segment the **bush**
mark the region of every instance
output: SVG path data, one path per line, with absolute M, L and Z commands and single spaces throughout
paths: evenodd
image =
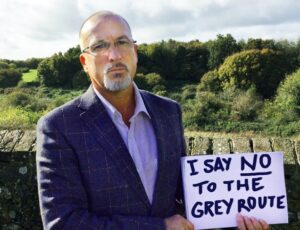
M 31 104 L 32 100 L 32 96 L 23 92 L 19 91 L 15 91 L 8 95 L 7 96 L 6 101 L 8 106 L 17 107 L 25 107 Z
M 224 62 L 225 58 L 239 51 L 240 49 L 239 45 L 237 44 L 235 39 L 231 36 L 233 35 L 227 34 L 226 36 L 219 34 L 215 40 L 206 42 L 206 46 L 209 52 L 209 54 L 208 65 L 210 70 L 217 68 Z
M 26 67 L 21 67 L 17 69 L 19 70 L 18 71 L 22 73 L 28 73 L 30 69 Z
M 202 78 L 201 77 L 201 81 L 197 88 L 197 91 L 204 91 L 217 92 L 221 91 L 221 83 L 218 75 L 218 71 L 217 70 L 213 70 L 204 74 Z
M 233 102 L 231 113 L 231 116 L 233 120 L 242 121 L 252 121 L 256 120 L 261 109 L 262 109 L 263 103 L 262 98 L 257 95 L 255 89 L 251 87 L 248 91 L 244 92 L 237 93 L 237 94 Z
M 78 89 L 87 88 L 90 84 L 91 83 L 90 80 L 89 76 L 87 76 L 87 74 L 82 70 L 81 70 L 77 72 L 74 76 L 72 80 L 72 86 L 74 89 Z
M 0 112 L 6 116 L 0 116 L 0 129 L 21 129 L 34 128 L 38 120 L 43 114 L 42 112 L 31 112 L 25 109 L 21 108 L 5 108 Z
M 40 86 L 40 82 L 36 81 L 26 82 L 22 80 L 18 82 L 17 87 L 20 88 L 35 87 L 36 87 Z
M 68 99 L 67 99 L 62 96 L 61 96 L 59 97 L 58 97 L 53 100 L 51 100 L 53 101 L 49 104 L 48 109 L 51 110 L 62 105 L 68 101 Z
M 210 92 L 201 92 L 197 94 L 195 100 L 189 100 L 187 104 L 183 107 L 184 111 L 183 118 L 185 127 L 191 126 L 191 124 L 193 128 L 200 128 L 204 129 L 208 126 L 213 126 L 217 123 L 221 122 L 229 118 L 229 114 L 230 108 L 222 98 L 215 94 Z
M 161 92 L 166 91 L 166 87 L 163 85 L 157 85 L 152 88 L 153 93 Z
M 8 87 L 12 87 L 16 86 L 21 79 L 22 75 L 19 71 L 12 69 L 0 69 L 0 87 L 4 88 Z
M 39 92 L 37 92 L 34 94 L 32 93 L 38 89 L 27 88 L 23 88 L 25 89 L 18 89 L 14 91 L 13 91 L 5 96 L 2 101 L 3 107 L 10 108 L 21 108 L 29 112 L 43 112 L 47 110 L 50 103 L 48 98 L 45 98 L 41 96 Z
M 39 78 L 42 84 L 43 85 L 49 87 L 63 87 L 67 86 L 72 79 L 66 72 L 67 61 L 66 60 L 62 55 L 63 54 L 56 54 L 51 57 L 43 60 L 39 65 L 37 71 L 38 78 Z
M 43 86 L 52 87 L 68 88 L 72 87 L 72 80 L 76 73 L 82 69 L 78 58 L 80 50 L 78 46 L 77 48 L 72 48 L 67 51 L 64 55 L 61 53 L 55 54 L 48 58 L 43 60 L 39 65 L 37 70 L 37 74 Z M 76 85 L 78 79 L 74 79 Z M 82 76 L 76 76 L 80 78 Z
M 0 69 L 9 69 L 10 67 L 8 63 L 4 61 L 0 61 Z
M 181 102 L 186 102 L 187 100 L 194 99 L 196 95 L 196 86 L 194 85 L 184 85 L 186 86 L 182 87 L 182 91 Z
M 273 101 L 268 101 L 265 105 L 264 110 L 262 116 L 266 121 L 270 121 L 274 122 L 278 124 L 287 124 L 285 123 L 299 120 L 300 116 L 300 68 L 298 71 L 293 74 L 288 76 L 280 85 L 277 91 L 277 95 Z
M 145 90 L 152 91 L 156 90 L 157 91 L 165 90 L 164 84 L 165 86 L 165 81 L 159 74 L 153 73 L 146 74 L 146 75 L 140 73 L 138 74 L 137 74 L 134 80 L 138 87 Z
M 270 98 L 274 95 L 279 84 L 284 78 L 285 74 L 290 72 L 290 68 L 289 64 L 285 59 L 282 53 L 266 49 L 261 50 L 251 50 L 243 51 L 228 57 L 221 66 L 218 71 L 218 75 L 223 89 L 237 89 L 246 90 L 252 87 L 256 88 L 258 93 L 265 98 Z

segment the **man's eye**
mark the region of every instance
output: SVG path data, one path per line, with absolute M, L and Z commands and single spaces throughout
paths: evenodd
M 115 45 L 118 46 L 127 46 L 129 43 L 129 41 L 125 40 L 121 40 L 117 41 Z
M 106 49 L 108 45 L 105 43 L 100 43 L 98 44 L 97 44 L 94 46 L 92 48 L 93 51 L 98 51 Z

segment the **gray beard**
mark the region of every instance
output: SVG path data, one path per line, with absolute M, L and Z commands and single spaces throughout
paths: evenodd
M 129 74 L 122 78 L 122 80 L 117 79 L 117 81 L 113 80 L 111 80 L 107 74 L 104 74 L 104 78 L 103 83 L 105 88 L 110 91 L 114 92 L 123 90 L 127 88 L 131 84 L 132 80 Z M 117 76 L 115 76 L 115 78 L 120 78 Z

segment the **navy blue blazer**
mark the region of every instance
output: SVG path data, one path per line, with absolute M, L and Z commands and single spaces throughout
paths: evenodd
M 174 214 L 176 190 L 180 181 L 180 158 L 185 152 L 180 106 L 172 100 L 156 96 L 145 91 L 140 91 L 146 107 L 150 114 L 158 145 L 158 170 L 152 204 L 150 204 L 137 170 L 125 144 L 101 102 L 90 87 L 83 95 L 54 110 L 39 120 L 37 127 L 37 174 L 40 208 L 44 229 L 145 229 L 165 229 L 163 219 Z

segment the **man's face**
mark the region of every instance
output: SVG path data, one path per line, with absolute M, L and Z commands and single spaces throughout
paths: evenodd
M 85 53 L 81 54 L 80 60 L 86 72 L 88 73 L 95 88 L 99 90 L 118 91 L 126 89 L 132 82 L 132 80 L 136 72 L 137 60 L 137 47 L 132 43 L 132 39 L 130 31 L 128 27 L 124 21 L 116 17 L 111 17 L 96 21 L 91 27 L 89 35 L 86 43 L 86 47 L 89 47 Z

